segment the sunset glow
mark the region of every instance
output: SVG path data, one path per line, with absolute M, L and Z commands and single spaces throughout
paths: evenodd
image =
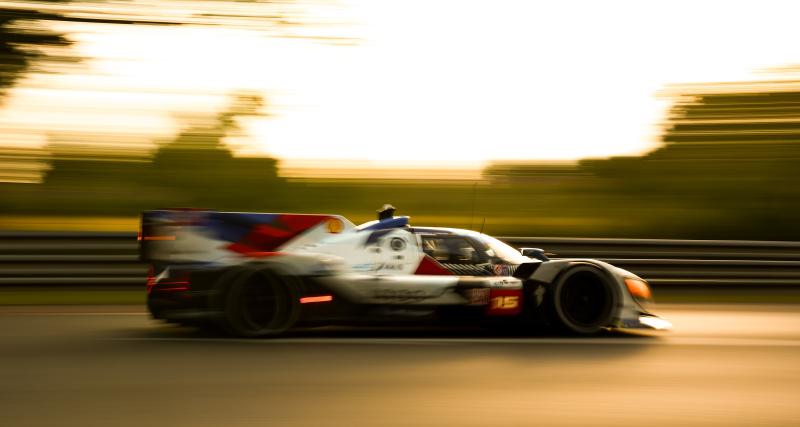
M 12 91 L 0 113 L 2 146 L 43 146 L 50 140 L 146 154 L 159 139 L 171 136 L 195 116 L 212 114 L 223 108 L 231 91 L 248 90 L 263 93 L 268 102 L 264 116 L 246 119 L 240 135 L 227 141 L 242 155 L 275 155 L 285 166 L 314 167 L 320 162 L 346 160 L 374 166 L 443 165 L 472 168 L 493 160 L 563 160 L 643 153 L 655 147 L 669 99 L 656 96 L 672 83 L 757 78 L 756 71 L 797 62 L 794 41 L 800 37 L 795 2 L 639 2 L 633 1 L 501 2 L 348 0 L 317 10 L 309 4 L 309 14 L 337 22 L 315 31 L 353 41 L 335 44 L 313 39 L 264 35 L 259 28 L 243 25 L 133 26 L 122 31 L 113 25 L 62 23 L 85 61 L 61 74 L 32 74 Z M 85 137 L 84 132 L 105 137 Z

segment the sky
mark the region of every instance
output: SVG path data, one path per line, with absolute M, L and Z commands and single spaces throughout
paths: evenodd
M 69 141 L 85 131 L 108 136 L 100 139 L 141 148 L 173 135 L 193 117 L 222 109 L 234 89 L 262 92 L 268 101 L 267 116 L 244 120 L 242 134 L 227 141 L 243 155 L 267 154 L 297 166 L 319 160 L 348 165 L 424 166 L 479 165 L 495 160 L 540 161 L 641 154 L 655 148 L 670 100 L 658 94 L 674 84 L 765 78 L 764 69 L 800 63 L 798 52 L 800 4 L 795 1 L 571 1 L 341 0 L 339 6 L 321 11 L 344 24 L 332 26 L 330 32 L 358 38 L 352 43 L 322 43 L 302 38 L 268 37 L 254 29 L 199 26 L 178 27 L 65 25 L 85 63 L 62 74 L 35 74 L 19 84 L 0 111 L 1 145 L 43 145 L 49 140 Z

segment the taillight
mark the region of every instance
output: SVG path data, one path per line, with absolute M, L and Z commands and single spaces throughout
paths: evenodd
M 158 277 L 154 275 L 154 268 L 151 266 L 148 272 L 147 289 L 148 294 L 152 292 L 154 289 L 159 292 L 169 292 L 188 291 L 190 288 L 190 276 L 189 272 L 180 272 L 174 277 L 169 276 L 158 279 Z
M 186 291 L 190 289 L 190 276 L 188 272 L 182 272 L 176 277 L 168 277 L 163 279 L 158 282 L 157 291 Z
M 148 269 L 146 285 L 146 290 L 148 294 L 151 292 L 156 283 L 154 266 L 150 265 Z

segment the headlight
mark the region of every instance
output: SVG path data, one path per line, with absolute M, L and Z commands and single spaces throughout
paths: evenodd
M 647 283 L 641 279 L 631 278 L 626 278 L 625 281 L 626 286 L 629 292 L 634 299 L 641 304 L 649 303 L 652 299 L 652 294 L 650 289 Z

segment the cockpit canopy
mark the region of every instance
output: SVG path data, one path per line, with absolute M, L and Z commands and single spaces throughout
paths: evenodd
M 430 227 L 409 227 L 410 218 L 406 216 L 394 216 L 396 208 L 390 204 L 385 204 L 378 212 L 378 220 L 367 222 L 356 227 L 356 231 L 382 230 L 407 227 L 408 231 L 421 236 L 422 249 L 428 255 L 440 262 L 463 264 L 497 263 L 508 264 L 521 264 L 532 260 L 522 255 L 519 251 L 495 238 L 479 232 L 461 229 Z

